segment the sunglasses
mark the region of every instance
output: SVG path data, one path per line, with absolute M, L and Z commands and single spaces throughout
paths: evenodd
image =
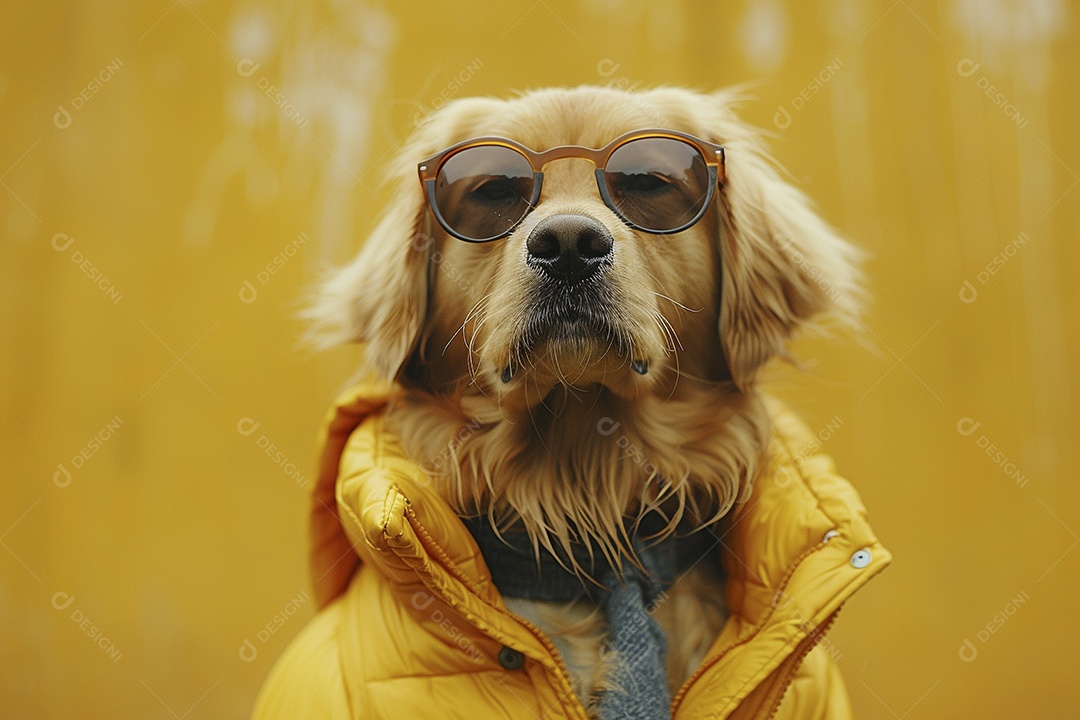
M 724 177 L 725 148 L 681 132 L 650 129 L 626 133 L 599 150 L 570 145 L 536 152 L 515 141 L 498 137 L 484 137 L 458 143 L 419 164 L 418 170 L 430 207 L 443 230 L 463 241 L 480 243 L 507 237 L 535 206 L 541 195 L 544 167 L 551 161 L 569 158 L 589 159 L 594 165 L 599 194 L 606 206 L 631 228 L 654 234 L 673 234 L 691 227 L 703 217 Z

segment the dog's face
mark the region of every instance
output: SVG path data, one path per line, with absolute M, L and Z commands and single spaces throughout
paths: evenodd
M 340 338 L 366 341 L 370 363 L 389 378 L 405 375 L 436 390 L 472 383 L 507 408 L 536 406 L 557 385 L 581 390 L 602 387 L 623 398 L 670 392 L 679 376 L 712 382 L 728 380 L 745 389 L 762 363 L 780 351 L 793 330 L 824 310 L 854 314 L 857 282 L 854 251 L 809 210 L 802 195 L 780 179 L 761 152 L 755 133 L 731 114 L 732 96 L 665 89 L 636 93 L 587 87 L 538 91 L 513 100 L 465 99 L 450 103 L 421 126 L 403 151 L 392 205 L 355 262 L 328 283 L 314 317 Z M 567 144 L 599 149 L 625 132 L 655 127 L 684 132 L 726 147 L 726 176 L 701 221 L 672 235 L 651 234 L 629 227 L 602 200 L 591 161 L 579 158 L 558 159 L 545 166 L 540 199 L 508 236 L 486 243 L 466 243 L 447 234 L 435 220 L 416 175 L 416 163 L 456 143 L 482 136 L 504 136 L 537 151 Z
M 423 364 L 434 371 L 440 384 L 470 372 L 489 395 L 500 396 L 505 406 L 514 398 L 528 405 L 541 401 L 552 387 L 563 384 L 580 390 L 599 385 L 630 398 L 667 376 L 666 365 L 681 360 L 681 370 L 695 375 L 714 374 L 723 367 L 716 325 L 720 295 L 717 215 L 713 214 L 673 237 L 631 229 L 601 198 L 592 161 L 569 157 L 545 165 L 540 200 L 508 237 L 482 244 L 470 244 L 448 236 L 439 226 L 431 248 L 434 263 L 429 290 L 428 315 L 422 346 Z M 641 110 L 620 113 L 582 95 L 554 95 L 507 103 L 495 115 L 466 120 L 450 136 L 451 142 L 491 134 L 512 138 L 529 147 L 544 149 L 565 144 L 599 148 L 626 132 L 646 127 L 649 117 Z M 583 105 L 577 118 L 567 116 L 566 103 Z M 607 117 L 607 122 L 591 122 L 592 117 Z

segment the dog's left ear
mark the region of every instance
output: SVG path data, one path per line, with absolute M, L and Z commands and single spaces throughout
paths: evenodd
M 304 314 L 311 322 L 307 338 L 317 347 L 328 347 L 347 342 L 362 342 L 365 346 L 365 364 L 384 380 L 393 380 L 411 356 L 425 319 L 428 293 L 427 268 L 429 249 L 433 241 L 426 203 L 416 172 L 416 161 L 428 151 L 418 132 L 393 164 L 398 170 L 388 183 L 392 199 L 357 256 L 347 265 L 334 272 L 318 287 L 314 300 Z
M 785 355 L 785 342 L 798 329 L 827 316 L 853 324 L 861 306 L 860 265 L 863 253 L 843 239 L 813 211 L 807 197 L 783 179 L 761 147 L 760 133 L 735 118 L 726 108 L 731 100 L 719 95 L 720 112 L 713 139 L 726 147 L 726 173 L 719 199 L 722 280 L 720 318 L 721 339 L 733 381 L 741 388 L 750 386 L 757 370 L 775 355 Z
M 502 107 L 503 102 L 487 98 L 465 98 L 448 101 L 440 110 L 418 122 L 416 129 L 391 164 L 391 174 L 387 181 L 390 199 L 378 223 L 353 261 L 330 275 L 317 289 L 313 301 L 303 314 L 311 321 L 307 339 L 314 345 L 323 348 L 354 341 L 365 343 L 365 364 L 384 380 L 394 380 L 409 362 L 419 344 L 428 314 L 429 262 L 436 241 L 434 224 L 417 171 L 417 163 L 450 144 L 481 118 L 490 117 Z

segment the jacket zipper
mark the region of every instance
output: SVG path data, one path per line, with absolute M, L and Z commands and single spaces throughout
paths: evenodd
M 806 655 L 817 646 L 834 622 L 842 606 L 836 610 L 802 642 L 797 652 L 796 658 L 780 684 L 767 714 L 763 716 L 766 720 L 773 720 L 779 709 L 786 692 Z
M 505 612 L 528 629 L 547 650 L 554 661 L 563 681 L 566 686 L 566 691 L 560 697 L 560 704 L 566 704 L 562 701 L 568 696 L 582 717 L 588 717 L 584 706 L 574 691 L 569 671 L 556 647 L 543 631 L 526 619 L 506 609 Z
M 836 609 L 823 623 L 809 633 L 795 650 L 796 658 L 790 669 L 786 673 L 782 682 L 778 684 L 779 690 L 771 702 L 767 714 L 758 716 L 766 720 L 773 720 L 777 712 L 788 687 L 793 680 L 794 676 L 806 655 L 819 643 L 821 639 L 830 628 L 839 612 L 840 608 Z M 675 717 L 679 705 L 691 687 L 703 675 L 718 661 L 736 647 L 745 641 L 733 644 L 711 658 L 707 659 L 687 680 L 672 701 L 671 710 L 671 717 Z M 732 711 L 739 707 L 735 706 Z
M 686 681 L 672 700 L 671 713 L 673 719 L 680 704 L 692 685 L 715 664 L 722 658 L 737 647 L 746 643 L 760 631 L 760 626 L 754 634 L 730 645 L 714 655 L 706 658 L 698 668 Z M 825 540 L 808 549 L 796 559 L 781 582 L 779 587 L 786 587 L 787 581 L 804 559 L 825 547 Z M 818 637 L 826 631 L 839 610 L 839 606 L 820 627 L 821 632 Z M 796 667 L 801 660 L 809 650 L 809 648 L 799 656 Z M 784 685 L 784 690 L 791 681 L 789 677 Z M 774 708 L 771 714 L 775 714 Z M 813 633 L 807 636 L 812 637 Z
M 560 678 L 565 686 L 565 691 L 559 697 L 559 703 L 565 707 L 565 699 L 569 697 L 580 718 L 587 718 L 586 710 L 574 691 L 569 671 L 556 647 L 543 631 L 526 619 L 505 608 L 501 610 L 484 601 L 488 606 L 497 611 L 506 613 L 526 628 L 548 652 L 554 662 Z M 462 574 L 450 559 L 432 539 L 427 531 L 418 520 L 407 497 L 402 494 L 405 499 L 405 513 L 410 517 L 413 530 L 425 538 L 430 549 L 435 551 L 442 561 L 444 567 L 478 598 L 483 598 L 471 581 Z M 452 597 L 446 594 L 441 587 L 433 588 L 442 596 L 442 600 L 452 607 L 457 607 Z M 498 642 L 498 638 L 491 638 Z
M 526 619 L 505 608 L 501 610 L 488 605 L 499 612 L 504 612 L 527 629 L 547 651 L 554 662 L 559 675 L 565 687 L 558 699 L 560 705 L 566 706 L 568 698 L 581 718 L 587 718 L 587 713 L 584 706 L 574 691 L 569 671 L 555 645 L 542 630 Z M 467 586 L 478 596 L 473 587 Z

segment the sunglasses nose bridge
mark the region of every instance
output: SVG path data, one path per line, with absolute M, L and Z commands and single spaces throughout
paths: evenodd
M 602 200 L 597 193 L 595 166 L 590 159 L 577 157 L 561 158 L 544 163 L 542 174 L 542 183 L 540 200 L 556 200 L 564 196 L 578 199 L 595 195 L 597 201 Z

